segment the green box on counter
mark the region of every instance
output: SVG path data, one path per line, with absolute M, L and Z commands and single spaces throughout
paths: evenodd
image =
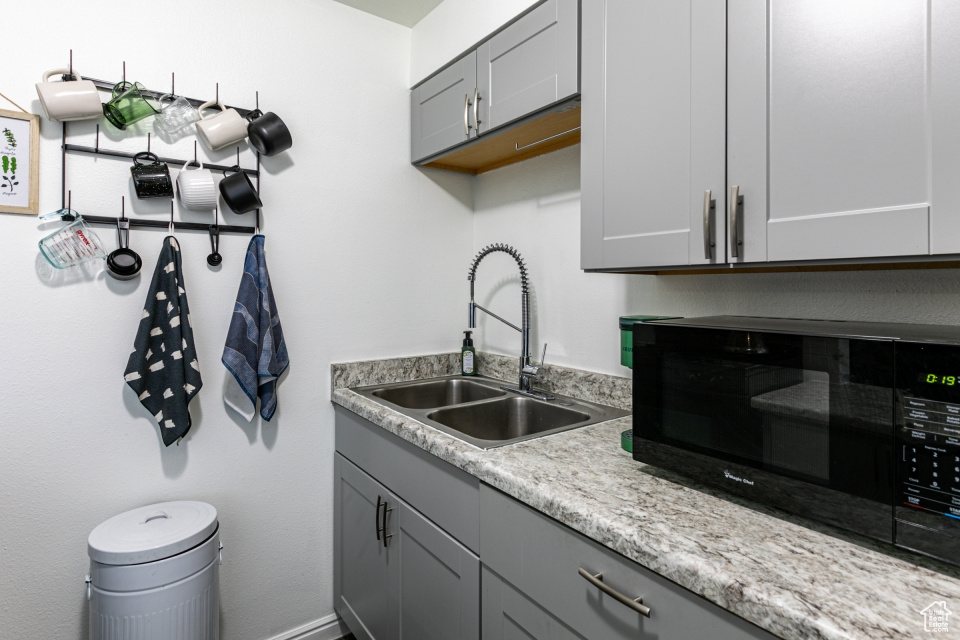
M 660 316 L 638 315 L 622 316 L 619 319 L 621 342 L 621 364 L 632 369 L 633 335 L 633 324 L 638 323 L 678 318 L 675 316 Z

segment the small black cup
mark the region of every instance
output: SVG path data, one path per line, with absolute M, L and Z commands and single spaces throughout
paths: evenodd
M 225 202 L 235 213 L 242 214 L 261 208 L 262 203 L 256 190 L 246 173 L 237 165 L 223 172 L 225 177 L 219 182 L 219 190 Z
M 292 147 L 292 136 L 284 122 L 273 112 L 263 113 L 258 109 L 249 113 L 246 117 L 249 121 L 248 130 L 248 136 L 251 143 L 263 156 L 274 156 Z
M 173 187 L 168 166 L 160 161 L 156 155 L 150 152 L 140 152 L 134 156 L 134 165 L 131 169 L 136 195 L 140 199 L 167 197 L 173 197 Z M 141 163 L 141 159 L 153 160 L 149 164 Z

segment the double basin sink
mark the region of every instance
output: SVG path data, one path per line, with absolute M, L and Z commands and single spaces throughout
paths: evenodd
M 629 412 L 612 407 L 561 396 L 554 396 L 548 400 L 533 399 L 501 388 L 504 382 L 488 378 L 465 378 L 460 375 L 441 378 L 363 387 L 352 389 L 357 393 L 480 448 L 487 449 L 594 424 L 629 415 Z

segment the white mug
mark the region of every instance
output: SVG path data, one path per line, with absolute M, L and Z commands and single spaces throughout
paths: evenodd
M 198 109 L 201 115 L 201 120 L 196 124 L 198 136 L 207 147 L 214 151 L 239 142 L 245 139 L 247 135 L 247 121 L 233 108 L 228 109 L 219 101 L 209 101 L 202 104 Z M 205 115 L 203 110 L 215 105 L 220 108 L 220 112 L 211 116 Z
M 198 162 L 199 168 L 195 170 L 189 170 L 190 165 L 195 162 L 191 161 L 185 164 L 183 168 L 179 173 L 177 179 L 178 192 L 181 202 L 189 209 L 207 211 L 213 210 L 217 206 L 218 194 L 212 173 L 209 169 L 203 169 L 203 164 Z
M 35 84 L 41 105 L 47 118 L 52 121 L 72 121 L 96 118 L 102 115 L 102 105 L 97 88 L 91 80 L 80 80 L 80 74 L 75 68 L 72 75 L 79 79 L 73 81 L 51 82 L 47 81 L 51 76 L 59 74 L 69 74 L 70 70 L 66 68 L 49 70 L 43 74 L 43 82 Z

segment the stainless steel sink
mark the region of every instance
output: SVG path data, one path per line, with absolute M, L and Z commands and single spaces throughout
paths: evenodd
M 423 382 L 407 383 L 379 389 L 372 392 L 373 396 L 404 408 L 419 409 L 430 409 L 465 403 L 497 397 L 505 396 L 507 392 L 469 380 L 461 379 L 442 379 Z
M 590 414 L 561 407 L 525 397 L 509 397 L 490 402 L 464 406 L 452 407 L 432 412 L 427 417 L 461 433 L 478 439 L 499 441 L 510 440 L 572 425 L 590 420 Z
M 483 449 L 488 449 L 627 416 L 629 412 L 612 407 L 557 395 L 550 400 L 533 399 L 499 388 L 509 383 L 484 377 L 468 378 L 461 376 L 449 376 L 435 379 L 353 388 L 357 393 L 435 428 Z

